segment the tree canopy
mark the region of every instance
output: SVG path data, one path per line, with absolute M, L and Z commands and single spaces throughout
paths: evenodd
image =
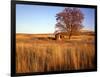
M 56 32 L 68 32 L 69 34 L 69 38 L 70 40 L 70 36 L 75 32 L 79 32 L 80 29 L 83 28 L 82 21 L 83 23 L 84 16 L 81 10 L 78 8 L 66 7 L 66 9 L 65 7 L 63 11 L 58 13 L 57 15 L 56 13 L 56 22 L 57 20 L 56 27 Z

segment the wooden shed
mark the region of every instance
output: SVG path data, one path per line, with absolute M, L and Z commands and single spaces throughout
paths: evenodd
M 67 38 L 68 37 L 67 34 L 68 36 L 67 32 L 60 32 L 55 34 L 55 39 L 58 40 L 63 40 Z

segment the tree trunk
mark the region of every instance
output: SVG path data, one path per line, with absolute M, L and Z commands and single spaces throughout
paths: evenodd
M 69 40 L 71 37 L 71 32 L 69 35 Z
M 69 40 L 71 38 L 73 26 L 71 24 L 71 29 L 69 33 Z

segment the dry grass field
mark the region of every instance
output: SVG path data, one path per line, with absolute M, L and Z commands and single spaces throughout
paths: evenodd
M 47 38 L 51 36 L 54 38 L 54 36 L 49 34 L 43 34 L 45 35 L 39 34 L 40 35 L 32 34 L 16 34 L 16 72 L 19 73 L 37 72 L 41 72 L 58 71 L 76 70 L 92 69 L 95 68 L 95 46 L 94 35 L 88 35 L 76 36 L 72 36 L 70 40 L 68 39 L 60 41 L 56 41 L 58 40 Z

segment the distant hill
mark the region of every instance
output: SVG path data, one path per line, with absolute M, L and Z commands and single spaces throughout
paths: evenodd
M 82 34 L 93 35 L 95 34 L 95 32 L 90 30 L 81 30 L 80 33 Z
M 26 36 L 33 36 L 36 37 L 34 36 L 40 37 L 42 37 L 53 36 L 53 38 L 56 33 L 46 33 L 42 34 L 44 33 L 40 34 L 30 34 L 20 33 L 16 33 L 17 36 L 21 36 L 19 35 Z M 79 32 L 73 32 L 72 35 L 94 35 L 96 33 L 94 31 L 86 30 L 82 30 Z M 57 32 L 59 33 L 69 35 L 69 33 L 65 32 Z
M 72 35 L 94 35 L 96 33 L 94 31 L 86 30 L 82 30 L 78 32 L 73 32 Z M 69 35 L 69 33 L 65 32 L 59 32 L 57 33 L 53 33 L 56 34 L 60 34 Z

